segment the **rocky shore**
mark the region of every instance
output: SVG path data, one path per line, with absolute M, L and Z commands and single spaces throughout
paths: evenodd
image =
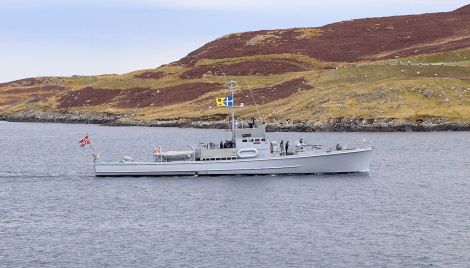
M 311 122 L 307 121 L 301 122 L 290 121 L 278 122 L 268 122 L 267 127 L 268 131 L 293 132 L 405 132 L 412 131 L 416 132 L 437 131 L 470 131 L 470 123 L 460 122 L 451 122 L 438 118 L 430 118 L 418 120 L 413 123 L 402 120 L 392 119 L 371 119 L 349 118 L 339 118 L 321 122 Z M 74 123 L 107 125 L 110 126 L 136 126 L 161 127 L 202 128 L 224 129 L 229 127 L 225 120 L 209 121 L 185 119 L 167 120 L 153 120 L 149 121 L 137 120 L 125 114 L 97 113 L 61 112 L 55 112 L 31 110 L 26 110 L 14 114 L 0 115 L 0 121 L 23 122 Z

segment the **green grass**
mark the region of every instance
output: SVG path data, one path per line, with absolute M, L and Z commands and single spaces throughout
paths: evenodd
M 260 108 L 263 118 L 273 122 L 286 120 L 319 122 L 334 118 L 348 117 L 355 118 L 389 118 L 406 120 L 411 122 L 428 117 L 438 117 L 454 121 L 470 122 L 470 48 L 452 52 L 375 62 L 366 62 L 354 64 L 327 63 L 306 56 L 287 54 L 269 55 L 213 60 L 200 60 L 196 66 L 222 64 L 231 64 L 245 61 L 260 60 L 294 60 L 311 67 L 310 71 L 264 76 L 259 75 L 245 76 L 231 76 L 227 78 L 239 81 L 239 94 L 246 94 L 249 88 L 263 88 L 301 77 L 305 78 L 313 89 L 302 91 L 284 99 L 261 105 Z M 114 89 L 149 88 L 155 89 L 194 82 L 223 83 L 225 78 L 221 76 L 210 76 L 199 79 L 182 80 L 178 77 L 190 67 L 166 65 L 156 69 L 138 71 L 122 75 L 80 76 L 61 78 L 67 90 L 74 90 L 90 86 L 95 88 Z M 137 109 L 117 109 L 110 104 L 92 107 L 80 107 L 75 110 L 87 112 L 96 112 L 127 113 L 141 120 L 191 118 L 195 119 L 206 118 L 222 118 L 227 112 L 225 108 L 215 107 L 214 98 L 227 94 L 224 89 L 203 95 L 193 101 L 160 107 Z M 32 108 L 53 110 L 61 93 L 41 102 L 29 103 L 34 94 L 21 95 L 24 101 L 10 105 L 2 105 L 2 114 L 12 113 Z M 138 79 L 133 76 L 148 71 L 161 71 L 166 75 L 161 79 Z M 249 118 L 257 114 L 255 107 L 249 106 L 240 110 L 239 115 L 243 118 Z M 6 87 L 0 90 L 0 103 L 14 96 L 5 93 Z M 338 68 L 325 70 L 332 67 Z

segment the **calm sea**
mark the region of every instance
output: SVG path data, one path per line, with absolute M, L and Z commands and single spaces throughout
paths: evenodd
M 223 130 L 129 127 L 106 127 L 94 125 L 80 125 L 0 122 L 0 267 L 250 267 L 470 267 L 470 132 L 412 133 L 271 133 L 271 139 L 292 141 L 300 139 L 333 147 L 338 143 L 348 146 L 362 143 L 363 138 L 376 147 L 370 173 L 366 175 L 259 176 L 137 178 L 94 178 L 90 151 L 79 147 L 78 140 L 88 133 L 94 146 L 103 159 L 120 159 L 126 154 L 137 160 L 150 160 L 153 147 L 188 149 L 189 144 L 212 141 L 217 143 L 230 137 L 230 133 Z

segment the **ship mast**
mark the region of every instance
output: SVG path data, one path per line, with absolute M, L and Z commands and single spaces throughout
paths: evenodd
M 235 131 L 237 127 L 236 125 L 235 118 L 235 103 L 234 98 L 235 90 L 238 86 L 237 82 L 232 80 L 227 82 L 226 82 L 228 89 L 229 87 L 230 96 L 232 101 L 231 108 L 231 125 L 232 135 L 232 139 L 235 143 Z

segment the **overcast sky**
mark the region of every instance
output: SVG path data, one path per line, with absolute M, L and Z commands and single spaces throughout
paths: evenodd
M 201 0 L 195 1 L 183 0 L 5 0 L 0 0 L 0 82 L 36 76 L 88 75 L 110 73 L 124 73 L 135 70 L 151 68 L 180 59 L 193 50 L 216 38 L 229 33 L 253 30 L 316 26 L 343 20 L 358 18 L 445 11 L 450 11 L 469 3 L 468 1 L 452 0 L 390 0 L 386 1 L 368 0 L 331 0 L 327 1 L 303 0 Z

